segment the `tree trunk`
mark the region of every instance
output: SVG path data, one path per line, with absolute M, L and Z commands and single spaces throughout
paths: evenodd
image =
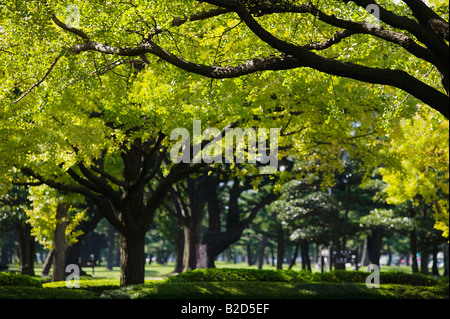
M 284 255 L 285 248 L 284 235 L 284 231 L 281 225 L 280 225 L 278 229 L 277 236 L 277 269 L 282 269 L 283 265 Z
M 439 273 L 437 256 L 439 251 L 438 245 L 436 244 L 434 244 L 433 247 L 433 260 L 432 269 L 432 273 L 434 276 L 438 276 L 440 275 Z
M 447 241 L 446 247 L 444 251 L 444 272 L 443 276 L 449 276 L 449 245 Z
M 195 223 L 190 223 L 189 225 L 185 225 L 183 231 L 184 229 L 184 240 L 183 263 L 183 272 L 190 270 L 197 269 L 196 262 L 196 246 L 199 242 L 199 238 L 198 227 Z
M 54 251 L 53 249 L 49 251 L 44 262 L 41 274 L 44 276 L 48 276 L 49 273 L 52 265 L 53 263 L 53 259 Z
M 129 232 L 125 234 L 119 233 L 120 263 L 121 272 L 120 277 L 120 285 L 124 286 L 144 283 L 145 267 L 145 232 Z
M 329 213 L 332 242 L 332 248 L 335 250 L 340 250 L 341 248 L 339 225 L 339 211 L 335 210 L 334 210 Z
M 175 249 L 174 248 L 175 261 L 175 265 L 174 270 L 173 272 L 177 274 L 182 272 L 183 270 L 183 263 L 184 243 L 184 235 L 177 235 L 174 239 L 174 243 Z
M 112 270 L 114 265 L 114 255 L 115 231 L 114 227 L 110 224 L 109 223 L 108 232 L 108 245 L 106 261 L 106 268 L 110 270 Z
M 262 269 L 263 267 L 264 257 L 264 253 L 267 242 L 267 235 L 264 233 L 262 238 L 261 241 L 259 250 L 258 255 L 258 269 Z
M 367 266 L 369 263 L 368 253 L 367 242 L 368 242 L 367 237 L 364 242 L 361 250 L 362 252 L 362 254 L 360 262 L 361 266 Z
M 302 265 L 302 269 L 304 270 L 306 269 L 310 271 L 311 273 L 311 265 L 309 255 L 309 244 L 307 240 L 302 240 L 300 241 L 301 245 L 301 249 Z
M 390 245 L 388 242 L 387 247 L 387 251 L 388 257 L 387 266 L 391 266 L 392 260 L 392 254 Z
M 429 273 L 428 265 L 429 259 L 429 252 L 428 250 L 429 246 L 426 242 L 425 234 L 423 233 L 421 237 L 422 238 L 420 246 L 420 253 L 421 263 L 420 272 L 425 275 L 428 275 Z
M 298 258 L 298 253 L 300 246 L 301 241 L 299 238 L 296 242 L 294 252 L 288 268 L 288 269 L 292 269 L 296 262 L 297 256 Z
M 31 225 L 25 222 L 17 222 L 16 227 L 18 235 L 19 243 L 19 248 L 20 274 L 35 276 L 34 267 L 34 263 L 36 256 L 36 244 L 35 237 L 31 235 Z
M 66 204 L 58 204 L 57 207 L 56 217 L 57 223 L 56 228 L 54 234 L 54 245 L 53 268 L 52 281 L 63 281 L 65 277 L 65 262 L 66 256 L 67 244 L 65 240 L 65 233 L 67 225 L 67 221 L 66 221 L 68 209 L 69 206 Z
M 251 245 L 249 242 L 247 245 L 247 258 L 248 266 L 250 266 L 254 265 L 253 251 L 252 250 Z
M 378 227 L 372 230 L 372 234 L 367 238 L 367 244 L 368 250 L 369 262 L 378 266 L 380 265 L 380 260 L 382 241 L 382 235 L 383 231 L 382 228 Z
M 410 233 L 410 250 L 412 257 L 412 272 L 414 273 L 418 273 L 419 271 L 417 260 L 417 237 L 415 229 L 413 229 Z
M 218 233 L 209 231 L 204 234 L 203 238 L 202 243 L 207 244 L 208 260 L 208 268 L 215 268 L 215 258 L 227 248 L 227 247 L 240 239 L 243 230 L 239 229 L 234 229 L 227 231 Z M 253 257 L 249 255 L 249 259 L 248 262 L 251 263 L 253 262 Z M 250 249 L 250 254 L 252 255 L 250 247 L 250 243 L 247 249 Z
M 81 237 L 80 235 L 77 242 L 67 248 L 66 252 L 65 265 L 73 264 L 78 266 L 80 270 L 80 274 L 81 276 L 86 275 L 86 272 L 82 270 L 81 264 L 80 264 L 82 248 L 83 248 L 83 243 L 80 238 Z

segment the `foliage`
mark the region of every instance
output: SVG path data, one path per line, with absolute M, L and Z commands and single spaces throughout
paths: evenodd
M 0 286 L 0 299 L 66 299 L 93 299 L 97 297 L 96 293 L 90 291 L 79 289 L 71 289 L 49 288 L 25 287 L 7 287 Z
M 76 200 L 80 201 L 79 197 L 72 195 L 62 195 L 56 190 L 45 185 L 30 187 L 30 193 L 29 200 L 32 201 L 32 208 L 24 210 L 29 218 L 29 222 L 32 226 L 32 234 L 47 248 L 53 248 L 53 238 L 57 223 L 61 223 L 63 220 L 58 220 L 56 217 L 57 206 L 61 204 L 72 204 Z M 82 230 L 75 230 L 75 229 L 85 217 L 85 211 L 73 206 L 69 207 L 67 218 L 63 221 L 67 221 L 66 234 L 66 241 L 69 246 L 77 241 L 77 237 L 82 234 Z
M 138 285 L 105 292 L 99 297 L 103 299 L 153 299 L 157 298 L 170 299 L 335 299 L 359 299 L 384 298 L 395 299 L 399 298 L 426 299 L 446 298 L 449 294 L 440 286 L 427 287 L 421 286 L 411 286 L 390 284 L 382 285 L 377 289 L 368 289 L 363 283 L 334 283 L 330 282 L 312 283 L 277 282 L 156 282 L 151 284 Z
M 223 281 L 274 282 L 357 282 L 364 283 L 367 277 L 371 273 L 362 271 L 356 271 L 334 270 L 330 272 L 318 273 L 312 273 L 308 271 L 280 270 L 241 269 L 214 268 L 208 269 L 200 269 L 189 271 L 166 279 L 170 282 L 219 282 Z M 380 273 L 380 283 L 387 284 L 403 284 L 417 286 L 431 286 L 436 285 L 440 282 L 429 276 L 413 273 L 415 274 L 393 271 L 389 271 Z
M 73 46 L 78 40 L 69 30 L 61 28 L 56 21 L 66 21 L 67 13 L 62 3 L 51 1 L 44 5 L 6 2 L 1 15 L 4 39 L 0 70 L 5 70 L 2 84 L 2 122 L 0 126 L 2 136 L 15 136 L 0 143 L 2 153 L 7 154 L 0 165 L 5 181 L 11 181 L 15 168 L 29 167 L 43 176 L 63 175 L 67 169 L 82 161 L 87 167 L 107 149 L 107 155 L 116 155 L 109 159 L 110 169 L 120 176 L 113 164 L 117 163 L 117 153 L 123 144 L 128 145 L 137 138 L 148 140 L 161 132 L 168 136 L 173 128 L 182 127 L 191 131 L 193 118 L 201 120 L 204 128 L 210 126 L 222 129 L 237 119 L 242 127 L 281 127 L 284 134 L 280 134 L 280 145 L 288 145 L 289 153 L 314 157 L 326 163 L 319 168 L 329 172 L 342 168 L 336 157 L 343 146 L 354 155 L 359 154 L 369 164 L 374 162 L 368 155 L 379 150 L 380 144 L 375 136 L 384 132 L 379 124 L 381 117 L 373 116 L 374 110 L 389 117 L 389 108 L 393 101 L 404 97 L 382 92 L 382 98 L 372 95 L 380 90 L 372 86 L 303 69 L 299 69 L 251 74 L 237 78 L 207 80 L 200 75 L 190 74 L 151 55 L 131 57 L 123 57 L 96 52 L 74 52 Z M 117 45 L 131 46 L 140 41 L 142 29 L 153 33 L 151 26 L 161 28 L 162 32 L 156 32 L 154 41 L 171 52 L 179 52 L 184 58 L 203 63 L 227 64 L 272 54 L 276 51 L 263 43 L 233 14 L 225 14 L 191 23 L 174 24 L 174 17 L 182 18 L 196 12 L 211 9 L 211 5 L 194 2 L 175 1 L 168 4 L 165 0 L 151 6 L 147 1 L 139 1 L 133 4 L 113 2 L 99 10 L 95 1 L 82 2 L 74 1 L 81 9 L 80 29 L 101 42 Z M 261 23 L 286 40 L 290 33 L 297 42 L 321 41 L 325 34 L 332 35 L 334 30 L 327 25 L 315 26 L 313 17 L 305 16 L 305 23 L 282 14 L 260 17 Z M 410 65 L 399 50 L 379 43 L 368 45 L 363 38 L 345 39 L 356 54 L 344 53 L 335 48 L 327 55 L 332 56 L 337 52 L 339 56 L 376 63 L 381 48 L 385 54 L 384 65 Z M 323 11 L 334 10 L 353 18 L 368 16 L 354 7 L 347 8 L 334 1 L 323 6 Z M 39 86 L 34 86 L 35 80 L 43 77 L 48 71 L 52 71 Z M 17 101 L 30 87 L 34 88 L 29 95 Z M 405 109 L 415 104 L 408 101 L 400 106 Z M 39 43 L 39 48 L 28 47 L 28 43 Z M 163 145 L 167 146 L 172 143 L 165 137 Z
M 175 282 L 201 282 L 205 281 L 209 282 L 218 281 L 243 281 L 278 282 L 302 282 L 307 281 L 310 276 L 310 273 L 306 271 L 299 272 L 291 270 L 272 270 L 246 269 L 209 268 L 205 269 L 198 269 L 178 274 L 178 275 L 168 278 L 168 281 Z
M 367 289 L 365 285 L 360 283 L 304 283 L 270 282 L 193 282 L 186 283 L 162 282 L 153 282 L 142 285 L 131 286 L 115 290 L 107 290 L 101 293 L 82 289 L 52 288 L 18 287 L 0 286 L 0 299 L 133 299 L 215 299 L 219 298 L 234 299 L 322 299 L 326 298 L 355 299 L 381 298 L 398 299 L 427 299 L 448 298 L 448 287 L 434 286 L 430 287 L 387 284 L 382 286 L 378 289 Z
M 360 221 L 363 226 L 371 228 L 372 227 L 382 226 L 387 229 L 406 230 L 411 230 L 414 226 L 414 222 L 410 218 L 398 216 L 398 214 L 392 209 L 372 209 L 368 215 L 361 217 Z
M 0 272 L 0 286 L 10 286 L 31 287 L 42 287 L 42 286 L 41 282 L 37 279 L 27 275 L 17 274 L 16 273 Z
M 435 228 L 441 230 L 443 237 L 448 237 L 449 221 L 449 144 L 449 122 L 430 110 L 420 108 L 414 118 L 402 120 L 399 129 L 393 132 L 390 141 L 390 148 L 386 150 L 393 157 L 397 159 L 396 165 L 384 167 L 380 171 L 387 186 L 385 190 L 387 196 L 386 201 L 391 204 L 398 205 L 407 201 L 412 201 L 416 206 L 422 203 L 433 205 L 435 221 Z
M 80 285 L 80 289 L 88 291 L 97 292 L 95 293 L 102 292 L 108 290 L 117 289 L 120 285 L 119 279 L 91 279 L 83 277 L 80 277 L 79 283 Z M 66 288 L 66 281 L 57 281 L 55 282 L 44 283 L 42 286 L 45 288 Z
M 424 275 L 393 272 L 381 272 L 381 287 L 377 289 L 367 289 L 364 284 L 365 279 L 369 273 L 350 271 L 335 271 L 322 274 L 318 273 L 312 274 L 306 271 L 296 272 L 291 270 L 275 271 L 244 269 L 207 269 L 191 271 L 163 281 L 147 281 L 142 285 L 135 285 L 119 289 L 119 279 L 96 279 L 80 278 L 80 289 L 67 289 L 65 281 L 43 284 L 41 289 L 39 281 L 35 279 L 32 287 L 20 285 L 16 282 L 15 286 L 6 286 L 0 283 L 0 298 L 41 299 L 97 299 L 152 299 L 159 298 L 167 299 L 223 298 L 294 299 L 301 298 L 445 298 L 448 293 L 448 276 L 446 284 Z M 0 280 L 6 278 L 24 278 L 29 276 L 0 273 Z M 235 281 L 224 281 L 228 278 Z M 203 278 L 200 276 L 203 271 Z

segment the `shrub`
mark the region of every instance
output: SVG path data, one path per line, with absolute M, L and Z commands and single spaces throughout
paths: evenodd
M 0 272 L 0 286 L 11 286 L 32 287 L 42 287 L 42 286 L 41 282 L 37 279 L 27 275 L 23 275 L 14 273 Z
M 87 290 L 95 292 L 101 292 L 107 290 L 117 289 L 120 285 L 119 279 L 85 279 L 81 278 L 79 282 L 81 289 Z M 65 281 L 54 282 L 46 283 L 42 286 L 45 288 L 67 288 Z
M 97 294 L 93 292 L 81 289 L 71 289 L 49 288 L 9 286 L 0 286 L 0 299 L 92 299 L 97 297 Z
M 189 271 L 167 279 L 172 282 L 211 282 L 234 281 L 261 282 L 344 282 L 365 283 L 366 279 L 369 276 L 370 272 L 357 271 L 335 270 L 330 272 L 318 273 L 311 273 L 307 271 L 281 270 L 234 269 L 220 268 L 205 269 Z M 402 284 L 416 286 L 432 286 L 436 285 L 440 282 L 432 277 L 421 274 L 415 274 L 393 271 L 380 273 L 380 284 Z
M 430 276 L 428 276 L 418 273 L 407 273 L 395 271 L 391 271 L 387 272 L 382 272 L 380 275 L 380 283 L 403 284 L 415 286 L 433 286 L 438 285 L 439 281 Z
M 309 281 L 311 277 L 311 273 L 306 271 L 282 270 L 268 270 L 246 269 L 209 268 L 207 269 L 198 269 L 179 274 L 176 276 L 171 277 L 167 280 L 174 282 L 210 282 L 233 281 L 269 282 L 304 282 Z

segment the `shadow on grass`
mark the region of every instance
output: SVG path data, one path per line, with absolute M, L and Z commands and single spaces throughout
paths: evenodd
M 381 299 L 429 299 L 448 298 L 448 293 L 435 287 L 415 287 L 403 285 L 383 285 L 379 288 L 370 289 L 360 283 L 291 283 L 267 282 L 155 282 L 134 286 L 104 292 L 100 298 L 151 299 Z

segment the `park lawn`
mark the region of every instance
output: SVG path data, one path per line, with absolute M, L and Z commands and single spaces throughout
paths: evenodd
M 376 288 L 369 289 L 363 283 L 296 283 L 274 282 L 153 282 L 138 286 L 134 286 L 103 292 L 99 298 L 159 299 L 275 299 L 377 299 L 381 298 L 390 299 L 439 299 L 448 298 L 448 290 L 438 287 L 422 287 L 404 285 L 386 284 Z
M 377 288 L 367 288 L 359 273 L 343 272 L 339 278 L 331 273 L 322 274 L 317 273 L 313 276 L 300 277 L 294 280 L 288 276 L 287 282 L 264 276 L 248 277 L 250 275 L 258 275 L 259 271 L 250 269 L 241 271 L 232 268 L 204 271 L 205 275 L 193 272 L 193 276 L 172 277 L 173 265 L 164 265 L 152 264 L 146 266 L 146 277 L 145 284 L 119 288 L 119 269 L 107 270 L 101 267 L 95 267 L 93 276 L 82 277 L 80 281 L 80 287 L 70 289 L 66 287 L 66 282 L 46 282 L 50 278 L 33 277 L 43 282 L 42 288 L 17 286 L 0 286 L 0 299 L 133 299 L 283 299 L 440 299 L 449 299 L 448 281 L 433 285 L 399 280 L 406 277 L 393 273 Z M 222 281 L 218 280 L 225 274 L 232 276 Z M 235 277 L 237 272 L 245 276 Z M 266 269 L 266 274 L 270 274 L 272 270 Z M 284 274 L 289 276 L 289 271 L 285 270 Z M 217 267 L 225 266 L 230 267 L 229 263 Z M 84 270 L 90 275 L 89 269 Z M 243 278 L 251 281 L 242 281 Z

